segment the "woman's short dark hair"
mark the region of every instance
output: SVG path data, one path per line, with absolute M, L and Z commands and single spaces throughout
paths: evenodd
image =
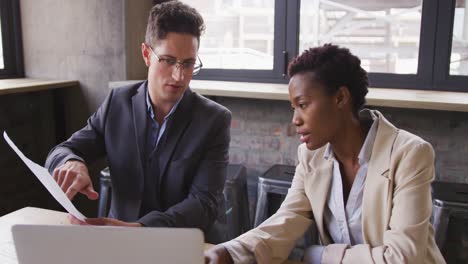
M 168 1 L 154 5 L 151 10 L 148 19 L 147 29 L 146 30 L 145 43 L 149 45 L 154 45 L 154 41 L 164 39 L 169 32 L 184 33 L 195 36 L 200 42 L 200 37 L 205 29 L 203 18 L 197 10 L 179 1 Z
M 353 104 L 353 110 L 356 115 L 365 103 L 365 97 L 368 92 L 368 81 L 367 72 L 361 66 L 361 62 L 359 58 L 350 53 L 349 49 L 330 44 L 305 50 L 301 55 L 297 57 L 289 64 L 288 71 L 289 76 L 291 77 L 299 73 L 312 72 L 315 80 L 324 86 L 327 94 L 332 95 L 336 93 L 339 88 L 343 86 L 347 87 L 351 95 Z

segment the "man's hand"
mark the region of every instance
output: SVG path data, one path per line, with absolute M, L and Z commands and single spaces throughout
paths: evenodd
M 53 173 L 53 177 L 60 187 L 65 193 L 70 200 L 79 192 L 87 196 L 89 199 L 94 200 L 98 199 L 99 195 L 94 189 L 89 175 L 88 169 L 84 163 L 80 161 L 74 160 L 69 160 L 61 166 L 55 169 Z
M 223 245 L 217 245 L 204 252 L 205 258 L 205 264 L 233 264 L 234 262 L 231 256 L 227 250 Z
M 68 218 L 71 224 L 76 225 L 86 225 L 107 226 L 115 226 L 136 227 L 141 227 L 143 226 L 139 223 L 131 223 L 122 221 L 115 219 L 103 217 L 101 218 L 88 218 L 84 220 L 86 221 L 82 221 L 78 219 L 72 215 L 68 215 Z

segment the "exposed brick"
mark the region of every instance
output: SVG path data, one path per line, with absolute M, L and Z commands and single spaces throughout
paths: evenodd
M 288 124 L 287 127 L 287 131 L 286 135 L 289 137 L 295 136 L 297 135 L 296 131 L 296 127 L 292 124 Z
M 219 97 L 217 101 L 230 109 L 236 122 L 235 129 L 231 130 L 231 161 L 244 161 L 249 173 L 249 177 L 256 177 L 264 172 L 269 167 L 278 162 L 285 164 L 293 165 L 297 164 L 297 148 L 300 143 L 294 127 L 291 123 L 292 114 L 289 103 L 284 101 L 230 98 Z M 468 155 L 468 113 L 443 111 L 387 108 L 380 107 L 376 108 L 383 113 L 386 118 L 398 127 L 420 136 L 433 145 L 436 155 L 436 170 L 438 179 L 454 182 L 468 182 L 468 163 L 466 159 Z
M 240 129 L 241 127 L 241 120 L 237 119 L 232 119 L 231 122 L 231 130 Z

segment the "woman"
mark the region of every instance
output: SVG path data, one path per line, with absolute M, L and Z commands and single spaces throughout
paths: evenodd
M 307 249 L 304 259 L 309 263 L 446 263 L 434 241 L 434 231 L 429 221 L 432 208 L 430 185 L 434 178 L 434 152 L 430 144 L 416 136 L 393 126 L 380 112 L 363 108 L 368 90 L 367 72 L 360 67 L 360 60 L 346 49 L 327 44 L 321 47 L 307 50 L 289 64 L 289 94 L 294 113 L 292 120 L 303 143 L 298 148 L 298 163 L 291 187 L 285 200 L 277 212 L 258 227 L 229 242 L 216 246 L 205 253 L 208 263 L 250 263 L 255 260 L 259 263 L 281 263 L 287 258 L 297 239 L 301 237 L 312 222 L 316 223 L 323 246 L 313 246 Z

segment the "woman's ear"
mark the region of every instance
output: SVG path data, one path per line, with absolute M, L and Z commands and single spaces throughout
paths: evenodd
M 351 105 L 351 99 L 352 101 L 351 95 L 347 86 L 340 86 L 336 93 L 336 101 L 338 108 L 343 109 L 346 107 L 352 106 Z

